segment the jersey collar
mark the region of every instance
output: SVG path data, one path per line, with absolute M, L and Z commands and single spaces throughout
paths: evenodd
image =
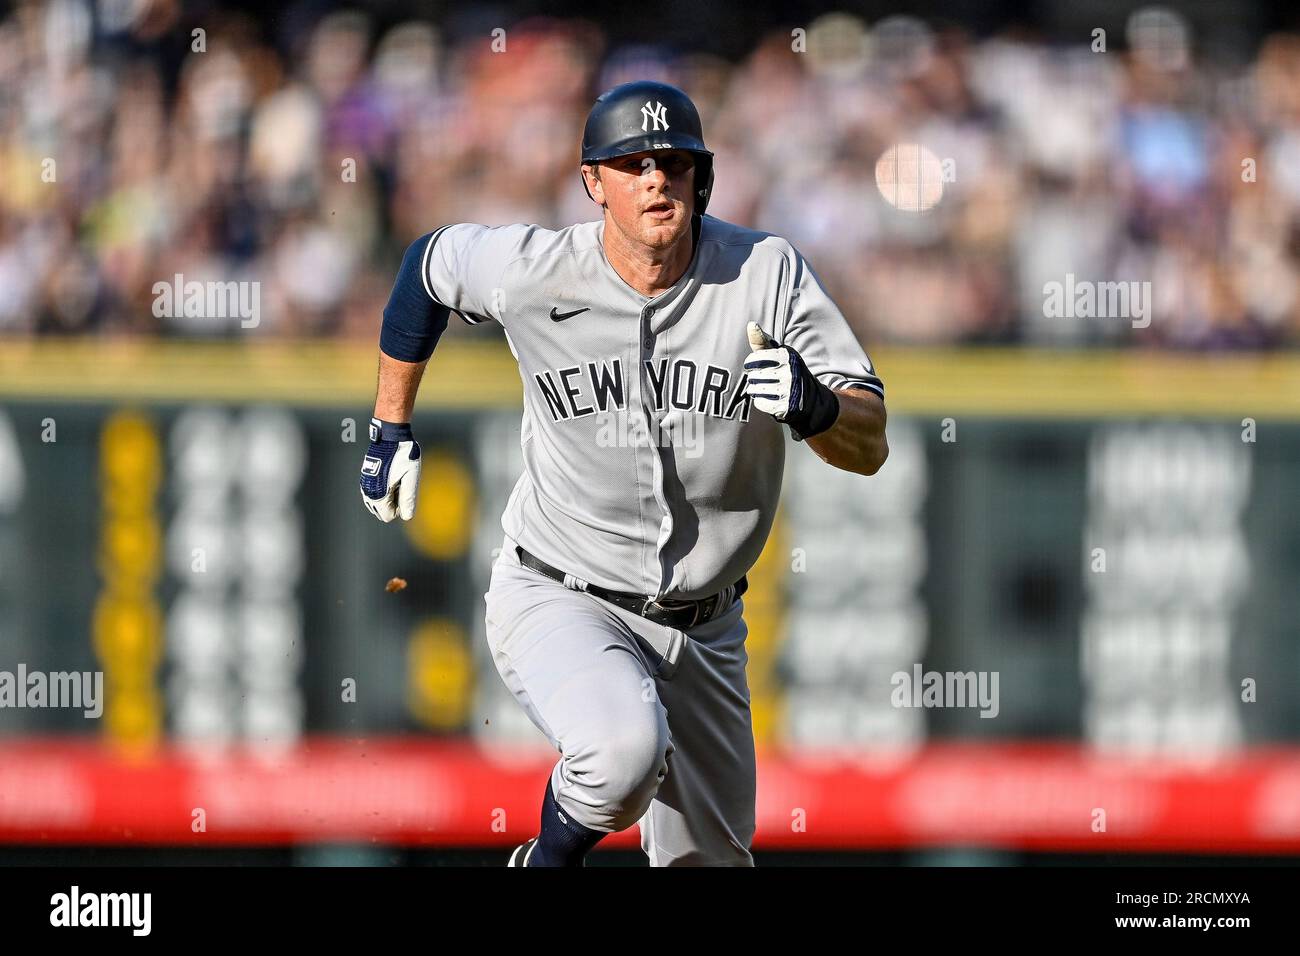
M 605 268 L 614 278 L 620 287 L 635 298 L 642 305 L 674 298 L 693 278 L 700 259 L 701 239 L 703 231 L 703 217 L 697 214 L 692 216 L 692 239 L 693 243 L 692 256 L 687 268 L 674 284 L 653 297 L 646 297 L 628 284 L 609 262 L 604 250 L 603 239 L 605 224 L 603 218 L 599 223 L 596 245 Z

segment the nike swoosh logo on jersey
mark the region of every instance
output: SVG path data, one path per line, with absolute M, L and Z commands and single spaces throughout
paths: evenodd
M 557 313 L 557 308 L 553 307 L 550 311 L 550 319 L 556 323 L 590 310 L 590 308 L 584 308 L 565 313 Z

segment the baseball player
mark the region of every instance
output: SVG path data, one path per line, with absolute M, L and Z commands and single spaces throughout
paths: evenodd
M 697 109 L 681 90 L 658 82 L 633 82 L 600 95 L 586 119 L 580 177 L 603 218 L 553 231 L 530 225 L 450 224 L 420 238 L 407 250 L 381 324 L 378 392 L 360 484 L 364 503 L 381 521 L 413 517 L 421 462 L 410 419 L 421 374 L 452 312 L 468 323 L 499 322 L 518 362 L 524 395 L 521 437 L 524 467 L 503 514 L 504 541 L 485 597 L 487 638 L 499 676 L 560 755 L 544 788 L 539 834 L 514 850 L 508 866 L 578 866 L 603 836 L 638 824 L 650 865 L 750 865 L 755 815 L 755 755 L 746 673 L 745 575 L 763 549 L 778 507 L 788 431 L 832 466 L 871 476 L 886 459 L 884 388 L 869 359 L 802 256 L 785 239 L 704 216 L 713 183 L 713 155 L 705 146 Z

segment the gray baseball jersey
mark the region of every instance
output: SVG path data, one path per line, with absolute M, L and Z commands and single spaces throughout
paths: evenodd
M 770 530 L 779 499 L 785 452 L 785 426 L 754 408 L 745 393 L 746 323 L 753 320 L 778 341 L 795 349 L 818 379 L 830 388 L 861 387 L 885 395 L 871 361 L 801 255 L 786 239 L 703 216 L 691 266 L 670 289 L 647 299 L 619 277 L 604 255 L 600 220 L 552 231 L 532 225 L 489 227 L 473 224 L 448 225 L 432 235 L 423 253 L 421 272 L 427 293 L 471 324 L 492 320 L 501 325 L 519 365 L 524 398 L 521 438 L 524 467 L 502 517 L 506 534 L 536 556 L 590 584 L 667 599 L 706 598 L 738 580 L 757 560 Z

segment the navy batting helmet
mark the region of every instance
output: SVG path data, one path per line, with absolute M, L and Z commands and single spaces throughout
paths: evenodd
M 598 97 L 586 120 L 582 144 L 581 163 L 590 164 L 637 152 L 664 149 L 680 149 L 695 155 L 695 214 L 702 215 L 706 209 L 713 183 L 713 155 L 704 144 L 700 119 L 696 107 L 683 91 L 668 84 L 651 81 L 636 81 L 614 87 Z

